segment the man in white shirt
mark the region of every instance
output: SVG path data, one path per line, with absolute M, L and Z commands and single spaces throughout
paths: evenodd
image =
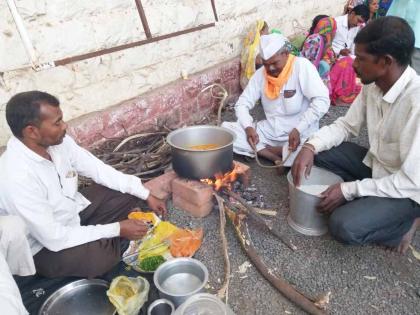
M 306 139 L 319 128 L 319 119 L 329 110 L 329 101 L 328 90 L 323 83 L 316 69 L 311 62 L 305 58 L 295 57 L 290 54 L 287 42 L 284 36 L 279 34 L 261 35 L 260 52 L 264 66 L 256 71 L 238 100 L 235 106 L 238 122 L 226 122 L 221 125 L 235 132 L 236 136 L 233 147 L 235 153 L 253 157 L 255 150 L 258 155 L 266 158 L 274 162 L 282 160 L 283 147 L 294 152 L 298 147 L 302 139 Z M 249 112 L 260 98 L 264 110 L 266 119 L 255 124 Z
M 27 276 L 35 273 L 34 263 L 28 241 L 26 237 L 27 230 L 23 221 L 18 216 L 1 215 L 0 218 L 0 304 L 2 314 L 13 315 L 24 315 L 28 314 L 23 304 L 19 290 L 13 278 L 12 274 L 22 276 Z
M 350 10 L 349 14 L 341 16 L 335 18 L 337 24 L 337 28 L 336 33 L 333 39 L 332 47 L 337 57 L 340 56 L 345 56 L 354 55 L 354 40 L 357 34 L 361 29 L 363 24 L 367 22 L 370 14 L 369 9 L 366 5 L 359 5 Z
M 47 93 L 36 91 L 31 91 L 14 95 L 6 105 L 6 119 L 13 134 L 7 145 L 7 149 L 0 158 L 0 208 L 23 219 L 29 230 L 28 238 L 38 274 L 49 277 L 73 276 L 86 277 L 94 277 L 105 273 L 120 261 L 121 239 L 140 239 L 147 231 L 147 224 L 141 221 L 127 219 L 128 213 L 136 206 L 139 199 L 147 200 L 149 207 L 159 214 L 166 211 L 165 203 L 150 194 L 137 177 L 126 175 L 105 164 L 84 149 L 77 145 L 72 138 L 66 135 L 66 127 L 58 99 Z M 78 192 L 78 174 L 91 178 L 100 185 L 93 185 L 84 191 Z
M 374 243 L 396 248 L 401 254 L 406 251 L 420 222 L 420 78 L 409 65 L 415 38 L 413 31 L 405 20 L 397 17 L 384 17 L 371 22 L 355 37 L 356 49 L 356 57 L 353 67 L 364 85 L 361 93 L 352 105 L 345 116 L 338 119 L 331 125 L 322 128 L 305 143 L 292 168 L 294 183 L 299 186 L 303 174 L 309 174 L 313 164 L 330 170 L 343 178 L 345 182 L 331 186 L 321 194 L 322 200 L 319 205 L 319 210 L 326 213 L 331 213 L 329 220 L 330 233 L 338 240 L 350 244 L 361 244 Z M 358 136 L 364 122 L 367 126 L 370 148 L 366 149 L 347 141 L 353 136 Z

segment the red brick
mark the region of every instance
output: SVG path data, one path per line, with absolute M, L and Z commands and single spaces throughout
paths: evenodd
M 251 178 L 251 171 L 249 166 L 243 163 L 236 161 L 234 161 L 236 169 L 238 176 L 238 180 L 242 182 L 242 183 L 245 187 L 249 186 Z
M 171 184 L 174 179 L 177 178 L 177 174 L 173 171 L 169 171 L 147 182 L 144 186 L 150 190 L 153 195 L 161 199 L 168 199 L 170 196 L 172 191 Z
M 177 178 L 172 181 L 172 188 L 173 198 L 180 197 L 185 200 L 192 204 L 199 206 L 203 205 L 207 203 L 212 200 L 213 196 L 213 188 L 206 184 L 196 180 L 192 180 L 180 178 Z
M 207 216 L 211 211 L 213 207 L 213 201 L 211 200 L 199 206 L 188 201 L 182 198 L 181 196 L 177 195 L 173 195 L 173 200 L 172 198 L 173 205 L 174 207 L 187 212 L 191 214 L 192 216 L 201 218 Z

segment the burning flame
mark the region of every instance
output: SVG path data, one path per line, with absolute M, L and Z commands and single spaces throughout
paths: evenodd
M 238 174 L 237 169 L 238 171 L 238 167 L 235 163 L 234 165 L 235 165 L 232 171 L 228 172 L 224 174 L 220 173 L 218 173 L 214 175 L 214 179 L 206 178 L 208 179 L 201 179 L 201 183 L 202 182 L 214 187 L 215 190 L 218 191 L 222 188 L 226 188 L 230 189 L 231 188 L 231 184 L 237 180 Z

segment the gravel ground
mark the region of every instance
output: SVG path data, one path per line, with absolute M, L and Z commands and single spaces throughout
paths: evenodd
M 277 176 L 273 171 L 259 168 L 254 161 L 248 162 L 252 170 L 252 184 L 263 197 L 266 207 L 278 210 L 277 217 L 266 217 L 269 221 L 289 236 L 298 248 L 298 252 L 292 252 L 276 239 L 254 224 L 249 225 L 253 243 L 264 260 L 272 269 L 311 298 L 331 290 L 332 295 L 328 310 L 330 314 L 420 314 L 420 261 L 416 260 L 410 251 L 404 256 L 373 246 L 345 246 L 331 239 L 329 235 L 318 237 L 306 237 L 295 232 L 287 225 L 286 218 L 288 211 L 288 192 L 286 176 Z M 237 315 L 259 314 L 263 315 L 278 314 L 305 314 L 277 291 L 263 278 L 253 266 L 249 267 L 244 274 L 239 272 L 239 267 L 248 261 L 237 240 L 232 226 L 228 224 L 226 232 L 228 240 L 232 272 L 231 282 L 229 288 L 228 303 Z M 215 292 L 220 287 L 224 276 L 222 251 L 219 230 L 218 211 L 214 210 L 210 215 L 203 219 L 192 218 L 178 209 L 170 209 L 170 220 L 180 226 L 203 227 L 205 232 L 204 243 L 195 256 L 209 268 L 210 292 Z M 347 107 L 333 107 L 321 123 L 326 124 L 345 114 Z M 354 140 L 362 145 L 368 145 L 365 130 L 359 139 Z M 412 245 L 420 250 L 420 233 L 418 233 Z M 224 119 L 232 118 L 232 113 L 228 113 Z M 261 117 L 261 112 L 255 112 L 256 117 Z M 234 157 L 240 161 L 245 162 L 239 157 Z

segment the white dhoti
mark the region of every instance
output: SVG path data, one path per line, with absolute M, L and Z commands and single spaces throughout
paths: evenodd
M 302 145 L 299 146 L 297 150 L 291 153 L 289 151 L 288 136 L 286 133 L 284 136 L 274 139 L 268 135 L 264 128 L 268 122 L 265 120 L 258 122 L 256 128 L 255 128 L 259 138 L 259 143 L 256 145 L 257 153 L 268 146 L 277 147 L 282 147 L 282 156 L 283 162 L 286 158 L 288 159 L 284 162 L 284 166 L 288 167 L 292 165 L 294 160 L 301 149 Z M 222 127 L 226 128 L 232 131 L 237 136 L 233 144 L 233 150 L 236 154 L 243 155 L 251 157 L 255 157 L 254 151 L 251 147 L 247 139 L 246 133 L 244 129 L 238 122 L 223 122 Z
M 255 157 L 254 152 L 247 139 L 246 133 L 243 127 L 237 122 L 223 122 L 221 126 L 230 130 L 236 134 L 236 138 L 233 144 L 233 151 L 238 154 L 247 156 L 251 157 Z M 288 137 L 283 137 L 278 140 L 275 140 L 267 136 L 263 129 L 266 121 L 259 121 L 255 129 L 259 137 L 259 141 L 256 146 L 257 152 L 269 146 L 277 147 L 288 146 Z

